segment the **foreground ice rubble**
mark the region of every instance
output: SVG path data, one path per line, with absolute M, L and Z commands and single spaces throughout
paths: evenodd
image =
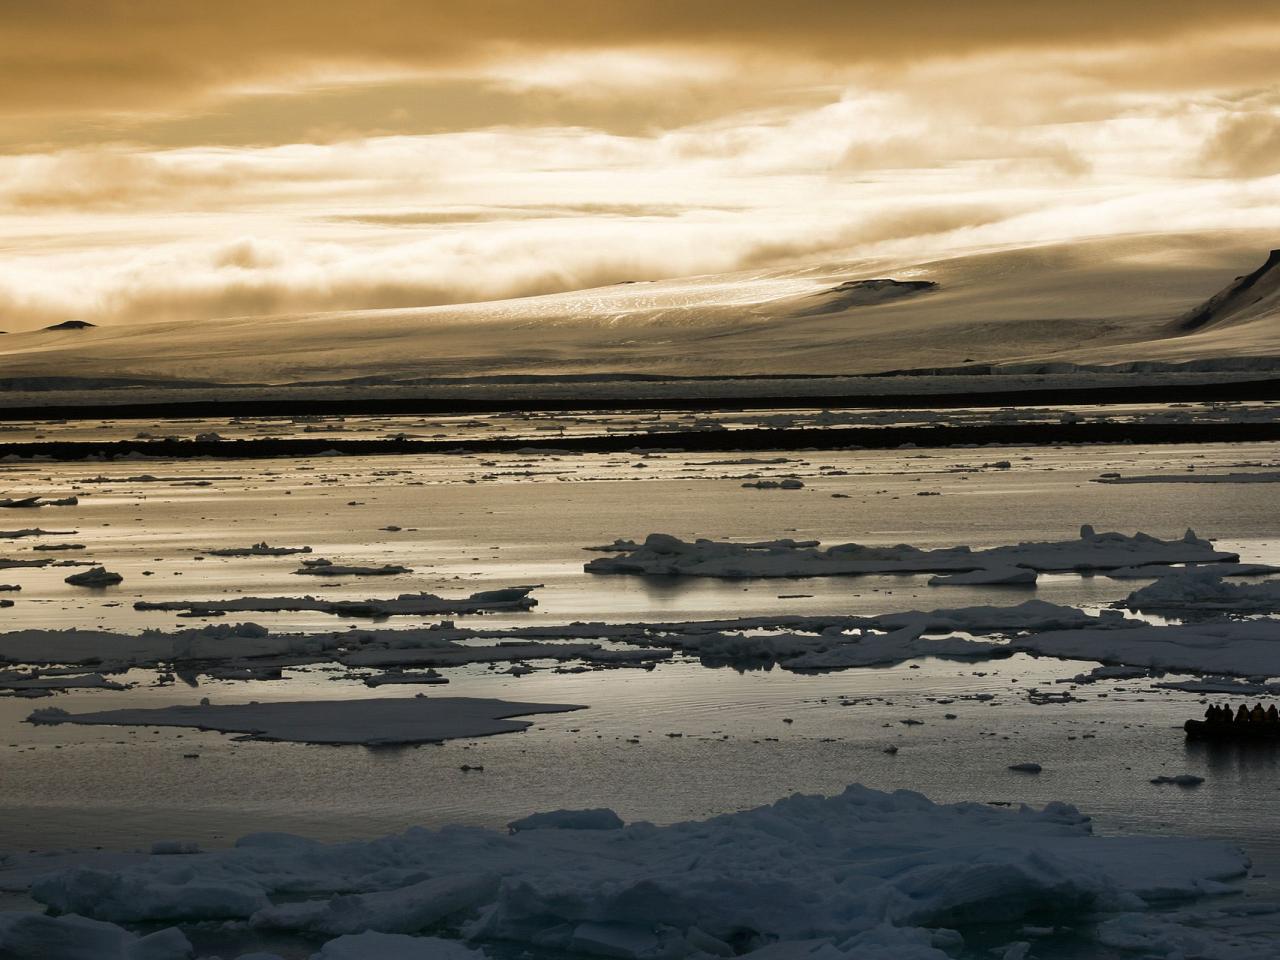
M 602 957 L 670 959 L 744 955 L 770 960 L 810 957 L 826 960 L 945 960 L 963 945 L 963 934 L 950 928 L 1048 915 L 1081 920 L 1090 911 L 1119 911 L 1122 919 L 1144 908 L 1234 890 L 1224 882 L 1242 875 L 1249 864 L 1240 851 L 1215 841 L 1157 837 L 1093 836 L 1088 818 L 1064 803 L 1015 810 L 970 803 L 938 805 L 908 790 L 889 794 L 853 785 L 834 798 L 798 795 L 748 811 L 663 827 L 638 822 L 625 827 L 606 811 L 560 811 L 537 828 L 504 834 L 476 828 L 415 829 L 373 841 L 329 844 L 278 834 L 248 835 L 229 850 L 183 856 L 152 856 L 126 866 L 85 864 L 37 875 L 29 894 L 48 907 L 116 925 L 239 919 L 257 928 L 331 939 L 319 957 L 382 956 L 338 947 L 382 944 L 370 932 L 401 938 L 421 933 L 463 939 L 474 949 L 493 944 Z M 0 914 L 1 948 L 14 921 Z
M 1179 540 L 1163 540 L 1143 534 L 1099 533 L 1086 524 L 1075 541 L 1030 542 L 979 550 L 964 546 L 928 550 L 905 544 L 875 547 L 852 543 L 820 548 L 818 541 L 781 540 L 755 543 L 734 543 L 700 539 L 689 543 L 669 534 L 651 533 L 640 546 L 628 547 L 621 540 L 611 550 L 620 555 L 595 558 L 584 566 L 591 573 L 736 578 L 763 577 L 796 577 L 896 573 L 955 573 L 1016 567 L 1034 571 L 1105 570 L 1139 565 L 1238 561 L 1238 555 L 1215 550 L 1209 541 L 1198 538 L 1191 529 Z
M 27 718 L 31 724 L 55 724 L 177 726 L 244 734 L 246 739 L 277 740 L 322 744 L 354 744 L 377 745 L 422 743 L 527 730 L 532 722 L 508 718 L 534 714 L 555 713 L 584 709 L 579 705 L 517 702 L 482 698 L 428 698 L 419 694 L 415 697 L 334 701 L 295 701 L 218 705 L 208 703 L 152 708 L 122 709 L 73 715 L 57 707 L 37 710 Z

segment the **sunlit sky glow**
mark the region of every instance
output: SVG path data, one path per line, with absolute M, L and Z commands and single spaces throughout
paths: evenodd
M 0 0 L 0 329 L 21 330 L 76 317 L 107 323 L 443 303 L 542 293 L 625 280 L 784 266 L 809 259 L 887 253 L 911 261 L 979 247 L 1123 233 L 1280 226 L 1280 16 L 1272 2 L 1117 2 L 1093 5 L 1004 2 L 739 2 L 455 0 L 132 2 L 109 0 Z

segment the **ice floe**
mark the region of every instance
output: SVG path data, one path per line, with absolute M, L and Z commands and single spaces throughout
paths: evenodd
M 38 496 L 32 496 L 23 498 L 0 498 L 0 508 L 18 509 L 31 508 L 37 508 L 49 506 L 75 506 L 80 502 L 76 496 L 49 499 Z
M 411 568 L 394 564 L 385 564 L 378 566 L 342 565 L 323 558 L 302 561 L 302 566 L 293 572 L 298 575 L 306 575 L 332 577 L 351 576 L 391 576 L 412 573 Z
M 452 614 L 531 609 L 538 601 L 528 595 L 536 588 L 532 586 L 521 586 L 477 592 L 465 598 L 449 599 L 428 593 L 402 594 L 392 598 L 372 598 L 364 600 L 331 600 L 309 596 L 299 597 L 242 597 L 230 599 L 183 601 L 139 601 L 134 604 L 136 610 L 169 611 L 186 611 L 200 613 L 314 611 L 342 616 L 375 618 L 402 615 Z
M 430 698 L 420 695 L 411 697 L 354 700 L 298 701 L 217 705 L 204 702 L 194 705 L 129 709 L 73 714 L 56 707 L 34 711 L 27 719 L 33 724 L 58 724 L 176 726 L 243 734 L 245 739 L 289 741 L 324 744 L 354 744 L 377 745 L 423 743 L 527 730 L 532 722 L 509 718 L 526 715 L 584 710 L 580 705 L 518 702 L 481 698 Z
M 1134 610 L 1213 610 L 1255 612 L 1280 610 L 1280 581 L 1267 581 L 1256 583 L 1232 583 L 1225 580 L 1212 569 L 1189 569 L 1156 580 L 1151 584 L 1134 591 L 1125 599 L 1125 605 Z
M 39 690 L 96 689 L 122 690 L 127 689 L 126 685 L 109 680 L 99 673 L 79 674 L 66 674 L 58 673 L 51 675 L 30 674 L 11 671 L 0 671 L 0 690 L 32 691 Z
M 1211 474 L 1196 472 L 1180 474 L 1134 475 L 1130 476 L 1115 475 L 1096 478 L 1093 482 L 1104 484 L 1143 484 L 1166 483 L 1273 483 L 1280 482 L 1280 472 L 1236 472 L 1224 474 Z
M 70 585 L 92 587 L 102 587 L 115 585 L 123 582 L 123 576 L 116 572 L 108 571 L 103 567 L 97 566 L 88 570 L 66 577 L 64 581 Z
M 272 546 L 264 541 L 248 547 L 215 548 L 206 551 L 207 555 L 226 557 L 275 556 L 280 556 L 298 554 L 309 554 L 313 549 L 309 546 L 294 547 L 280 546 Z
M 1210 542 L 1199 538 L 1190 530 L 1179 540 L 1163 540 L 1143 534 L 1099 533 L 1085 524 L 1078 540 L 1024 543 L 979 550 L 964 546 L 926 550 L 911 545 L 871 546 L 849 543 L 822 549 L 814 542 L 776 541 L 761 543 L 734 543 L 701 539 L 688 542 L 667 534 L 653 533 L 636 549 L 617 548 L 619 556 L 593 558 L 584 568 L 591 573 L 736 578 L 761 577 L 800 577 L 884 573 L 944 573 L 1020 567 L 1035 571 L 1104 570 L 1146 564 L 1238 561 L 1238 555 L 1215 550 Z
M 0 531 L 0 539 L 19 539 L 35 537 L 66 535 L 73 535 L 79 531 L 71 530 L 62 531 L 54 530 L 45 530 L 41 528 L 24 528 L 19 530 Z
M 1167 565 L 1150 564 L 1119 568 L 1107 571 L 1106 576 L 1115 579 L 1152 579 L 1160 577 L 1175 576 L 1188 572 L 1207 572 L 1222 577 L 1245 577 L 1260 576 L 1280 573 L 1280 566 L 1255 563 L 1211 563 L 1207 564 Z
M 1195 624 L 1139 625 L 1123 630 L 1082 629 L 1042 632 L 1012 640 L 1010 650 L 1069 659 L 1095 660 L 1107 664 L 1120 664 L 1154 670 L 1242 676 L 1280 676 L 1280 620 L 1270 618 L 1240 621 L 1219 621 Z
M 953 585 L 960 586 L 987 585 L 992 586 L 1034 586 L 1039 576 L 1034 569 L 1012 566 L 997 566 L 966 572 L 947 575 L 935 575 L 928 581 L 930 585 L 939 586 Z

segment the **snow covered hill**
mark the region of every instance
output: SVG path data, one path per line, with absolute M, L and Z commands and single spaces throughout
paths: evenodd
M 989 364 L 1113 364 L 1138 362 L 1241 361 L 1280 356 L 1280 275 L 1272 237 L 1250 232 L 1127 237 L 979 252 L 921 263 L 890 259 L 813 262 L 781 269 L 651 282 L 643 280 L 541 297 L 445 306 L 300 315 L 239 317 L 210 322 L 124 324 L 11 333 L 0 337 L 0 367 L 6 377 L 142 378 L 272 383 L 368 378 L 373 381 L 418 377 L 616 373 L 711 376 L 862 373 Z

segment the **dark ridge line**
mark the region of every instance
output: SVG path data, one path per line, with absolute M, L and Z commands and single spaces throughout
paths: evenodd
M 1050 387 L 939 394 L 718 397 L 688 397 L 638 398 L 591 396 L 575 398 L 366 398 L 210 400 L 113 404 L 83 404 L 0 407 L 0 421 L 99 419 L 174 419 L 320 415 L 460 415 L 490 413 L 562 412 L 732 411 L 770 409 L 935 409 L 1187 402 L 1280 400 L 1280 378 L 1212 383 L 1054 389 Z
M 1280 263 L 1280 249 L 1272 249 L 1264 264 L 1253 272 L 1236 278 L 1233 282 L 1184 316 L 1179 325 L 1179 330 L 1186 332 L 1196 331 L 1212 324 L 1216 312 L 1240 294 L 1250 289 L 1264 276 Z
M 389 455 L 534 452 L 599 453 L 659 451 L 706 452 L 855 448 L 878 449 L 955 447 L 959 445 L 1020 446 L 1088 444 L 1136 444 L 1143 445 L 1264 442 L 1280 441 L 1280 423 L 1137 424 L 1104 422 L 1009 424 L 974 426 L 877 427 L 725 430 L 547 438 L 438 441 L 405 440 L 273 439 L 263 438 L 215 441 L 158 440 L 154 441 L 40 441 L 0 444 L 0 458 L 14 456 L 69 461 L 142 455 L 162 459 L 214 458 L 231 460 L 321 456 L 335 452 L 345 455 Z

